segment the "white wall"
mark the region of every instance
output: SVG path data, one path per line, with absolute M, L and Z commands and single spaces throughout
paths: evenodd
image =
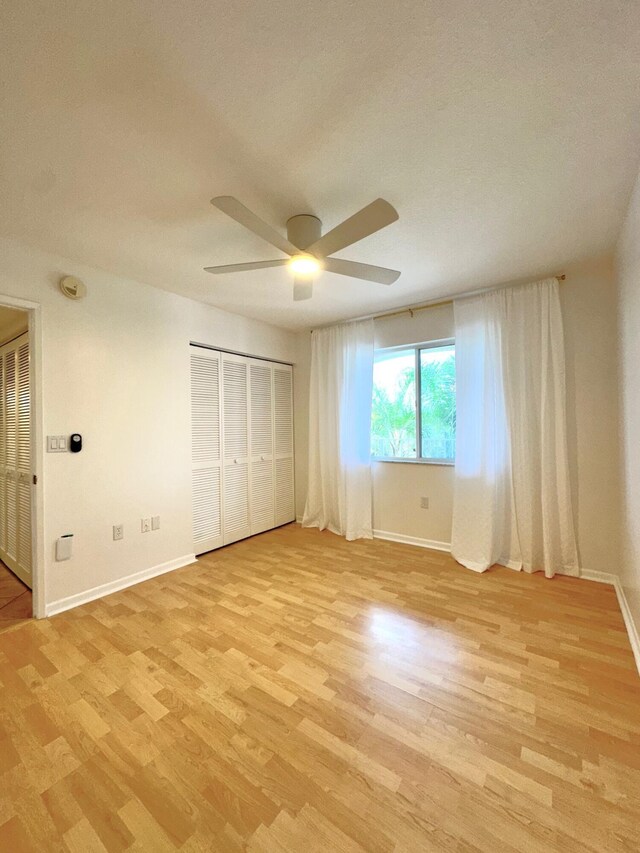
M 619 242 L 617 256 L 619 298 L 620 423 L 621 445 L 621 528 L 621 581 L 636 625 L 640 627 L 640 180 L 639 176 Z
M 617 392 L 616 387 L 616 298 L 615 277 L 611 258 L 603 258 L 566 268 L 567 278 L 561 287 L 566 343 L 568 432 L 574 512 L 582 568 L 591 570 L 615 572 L 618 563 L 619 509 Z M 373 515 L 375 529 L 409 537 L 447 543 L 451 535 L 454 469 L 450 466 L 409 463 L 374 463 Z M 443 306 L 414 314 L 378 320 L 375 325 L 377 347 L 417 343 L 454 337 L 452 306 Z M 306 458 L 307 446 L 302 419 L 306 418 L 307 406 L 310 335 L 302 332 L 298 337 L 298 351 L 296 360 L 297 474 L 297 513 L 301 516 L 306 490 Z M 429 510 L 420 509 L 421 496 L 429 497 Z
M 574 513 L 581 568 L 586 570 L 616 573 L 619 569 L 620 501 L 618 393 L 617 387 L 618 365 L 616 348 L 617 332 L 617 292 L 613 258 L 605 258 L 566 268 L 567 279 L 560 287 L 565 333 L 568 444 Z
M 80 454 L 45 454 L 38 488 L 44 489 L 44 537 L 46 600 L 50 603 L 192 553 L 191 533 L 189 341 L 195 341 L 286 361 L 295 360 L 295 334 L 232 314 L 133 281 L 20 246 L 10 241 L 1 241 L 0 294 L 39 302 L 42 314 L 43 394 L 43 426 L 45 434 L 82 433 L 85 444 Z M 80 276 L 88 287 L 87 299 L 76 303 L 65 298 L 56 287 L 62 273 Z M 74 556 L 70 562 L 54 561 L 54 540 L 63 533 L 74 533 Z M 144 534 L 140 533 L 140 518 L 160 514 L 161 530 Z M 112 542 L 112 524 L 124 523 L 124 540 Z

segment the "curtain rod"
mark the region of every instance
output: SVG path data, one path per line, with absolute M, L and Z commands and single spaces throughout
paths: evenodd
M 402 315 L 408 313 L 413 317 L 414 313 L 425 310 L 453 304 L 454 300 L 480 294 L 502 289 L 510 285 L 503 285 L 501 286 L 488 288 L 465 292 L 448 299 L 433 301 L 414 306 L 407 307 L 393 311 L 372 315 L 367 315 L 349 320 L 344 322 L 355 322 L 369 319 L 374 320 L 388 318 Z M 561 274 L 551 277 L 562 283 L 566 278 L 566 274 Z
M 387 317 L 398 316 L 406 313 L 410 313 L 412 317 L 415 312 L 453 304 L 454 298 L 449 299 L 429 302 L 417 306 L 413 306 L 372 316 L 366 319 L 382 319 Z M 503 287 L 485 289 L 460 294 L 456 294 L 455 299 L 464 298 L 467 296 L 477 295 L 495 290 L 503 289 Z M 566 280 L 566 274 L 551 276 L 559 282 Z

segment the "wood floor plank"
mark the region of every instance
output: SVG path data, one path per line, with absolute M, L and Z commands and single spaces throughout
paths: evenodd
M 434 851 L 613 853 L 640 850 L 640 681 L 613 589 L 566 576 L 549 580 L 496 567 L 482 576 L 466 571 L 445 554 L 379 540 L 348 542 L 330 534 L 290 525 L 206 555 L 195 564 L 45 621 L 28 620 L 0 634 L 0 849 L 18 853 L 33 851 L 203 851 L 273 853 L 419 853 Z

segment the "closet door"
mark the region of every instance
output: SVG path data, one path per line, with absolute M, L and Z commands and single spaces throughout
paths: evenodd
M 192 465 L 193 541 L 194 553 L 200 554 L 223 545 L 222 504 L 221 411 L 220 374 L 220 354 L 214 351 L 192 348 L 191 357 Z
M 18 345 L 16 352 L 17 391 L 17 517 L 18 521 L 17 542 L 17 573 L 28 586 L 32 586 L 32 561 L 31 506 L 32 475 L 31 468 L 31 396 L 30 373 L 30 350 L 28 337 Z
M 223 402 L 223 465 L 224 545 L 251 535 L 249 508 L 249 395 L 248 359 L 222 352 Z
M 271 363 L 251 360 L 249 364 L 250 392 L 250 505 L 251 533 L 256 534 L 275 527 L 274 500 L 273 410 L 273 369 Z
M 27 586 L 32 587 L 31 500 L 31 413 L 30 354 L 28 333 L 1 348 L 3 377 L 2 398 L 2 492 L 0 496 L 0 528 L 0 558 Z
M 273 368 L 274 388 L 274 440 L 275 462 L 275 525 L 281 525 L 295 520 L 293 438 L 293 407 L 292 403 L 293 381 L 291 366 L 275 364 Z

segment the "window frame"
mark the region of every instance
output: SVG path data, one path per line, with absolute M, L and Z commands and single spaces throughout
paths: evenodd
M 450 467 L 455 467 L 455 457 L 449 459 L 426 457 L 421 456 L 422 443 L 421 381 L 420 358 L 420 351 L 448 346 L 453 346 L 455 351 L 455 338 L 448 338 L 413 344 L 405 344 L 388 347 L 377 347 L 374 354 L 378 352 L 386 352 L 414 350 L 416 385 L 416 457 L 384 457 L 371 455 L 372 462 L 382 462 L 435 465 Z

